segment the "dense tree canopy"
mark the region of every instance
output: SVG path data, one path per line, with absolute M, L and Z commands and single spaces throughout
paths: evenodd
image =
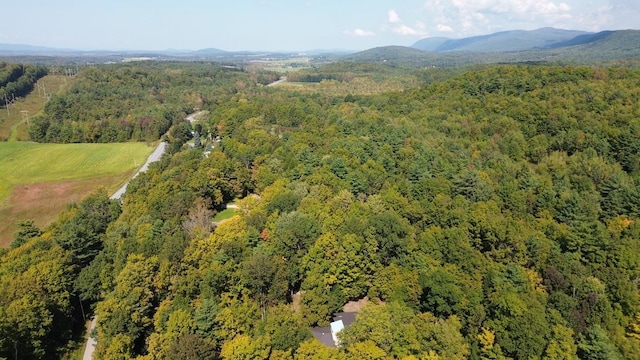
M 0 100 L 0 107 L 6 106 L 6 100 L 10 101 L 18 97 L 23 97 L 30 93 L 33 89 L 38 80 L 47 74 L 47 69 L 41 66 L 14 64 L 0 62 Z
M 42 115 L 32 119 L 29 129 L 31 139 L 38 142 L 72 143 L 87 142 L 153 141 L 158 139 L 169 130 L 172 125 L 178 124 L 195 108 L 207 108 L 225 100 L 237 90 L 238 86 L 255 87 L 258 75 L 249 73 L 236 68 L 208 63 L 183 63 L 179 65 L 172 63 L 132 63 L 83 68 L 78 74 L 71 89 L 63 94 L 56 94 L 47 102 Z
M 640 72 L 634 69 L 516 65 L 474 69 L 406 91 L 344 97 L 258 87 L 249 91 L 240 84 L 227 100 L 205 108 L 211 113 L 202 127 L 223 138 L 206 157 L 202 148 L 178 148 L 131 182 L 121 209 L 96 195 L 72 209 L 50 230 L 2 255 L 0 278 L 10 282 L 25 265 L 16 265 L 20 255 L 46 242 L 61 255 L 54 259 L 62 278 L 80 270 L 82 282 L 63 281 L 55 302 L 63 314 L 74 314 L 67 300 L 75 291 L 95 307 L 98 318 L 98 358 L 165 359 L 188 353 L 204 358 L 241 359 L 385 359 L 542 358 L 547 359 L 640 358 L 640 303 L 637 280 L 640 275 L 640 159 L 638 154 L 640 121 Z M 325 325 L 346 301 L 370 298 L 352 326 L 340 334 L 341 348 L 328 349 L 310 337 L 309 326 Z M 4 314 L 28 306 L 31 318 L 49 317 L 46 296 L 23 294 L 2 296 Z M 14 341 L 29 345 L 36 357 L 48 335 L 45 320 L 2 342 L 2 356 L 9 357 Z M 236 215 L 212 228 L 205 221 L 236 197 Z M 11 327 L 14 317 L 1 315 L 0 332 Z M 109 214 L 108 224 L 96 222 L 92 214 Z M 89 279 L 98 279 L 95 291 L 87 291 Z

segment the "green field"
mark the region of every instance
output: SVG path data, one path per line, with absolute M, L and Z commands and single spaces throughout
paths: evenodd
M 0 142 L 0 246 L 6 246 L 12 241 L 17 221 L 31 219 L 41 228 L 49 224 L 71 203 L 78 201 L 83 197 L 102 186 L 112 193 L 131 177 L 134 171 L 144 163 L 154 148 L 142 143 L 88 144 L 42 144 L 19 141 L 29 139 L 26 131 L 27 115 L 31 116 L 40 113 L 47 99 L 41 89 L 35 89 L 28 96 L 16 100 L 9 110 L 3 109 L 0 113 L 0 139 L 9 141 Z M 39 80 L 40 85 L 45 87 L 47 93 L 59 94 L 67 90 L 73 82 L 73 78 L 60 75 L 49 75 Z
M 29 184 L 70 180 L 75 180 L 119 174 L 132 171 L 137 167 L 142 165 L 153 149 L 143 143 L 89 144 L 42 144 L 19 142 L 0 143 L 0 204 L 4 201 L 13 187 L 19 184 Z
M 262 59 L 254 60 L 250 61 L 250 67 L 254 67 L 276 72 L 283 73 L 304 69 L 311 68 L 310 57 L 298 57 L 296 58 L 274 59 Z
M 12 239 L 17 220 L 34 219 L 37 225 L 43 227 L 50 223 L 69 204 L 94 191 L 99 187 L 105 187 L 109 192 L 114 191 L 128 179 L 146 160 L 154 148 L 142 143 L 80 144 L 42 144 L 22 142 L 0 142 L 0 246 L 6 246 Z

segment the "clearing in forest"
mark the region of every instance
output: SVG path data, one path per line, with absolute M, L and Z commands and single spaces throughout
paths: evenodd
M 27 122 L 29 118 L 41 112 L 49 96 L 68 90 L 75 78 L 61 75 L 47 75 L 40 79 L 32 92 L 27 96 L 23 98 L 17 98 L 13 104 L 9 106 L 8 112 L 4 106 L 0 110 L 0 140 L 21 141 L 28 140 L 27 127 Z
M 0 142 L 0 246 L 7 246 L 13 238 L 16 221 L 27 219 L 34 219 L 37 225 L 42 227 L 50 223 L 69 204 L 92 192 L 102 185 L 109 190 L 115 190 L 131 176 L 137 168 L 143 164 L 154 148 L 141 143 L 83 144 L 42 144 L 22 142 Z
M 41 112 L 48 98 L 68 90 L 75 78 L 61 75 L 48 75 L 39 80 L 33 91 L 27 97 L 17 99 L 8 109 L 0 107 L 0 151 L 0 247 L 8 246 L 13 239 L 17 221 L 31 219 L 41 228 L 52 222 L 65 207 L 101 187 L 105 187 L 110 191 L 118 188 L 143 164 L 154 148 L 142 143 L 82 144 L 45 144 L 22 142 L 28 140 L 27 127 L 29 118 Z

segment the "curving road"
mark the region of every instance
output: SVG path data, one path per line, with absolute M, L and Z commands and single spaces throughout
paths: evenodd
M 272 87 L 277 85 L 283 82 L 285 82 L 287 81 L 287 77 L 285 75 L 278 80 L 271 83 L 266 86 L 271 87 Z
M 159 144 L 143 165 L 131 178 L 132 179 L 136 177 L 141 173 L 146 171 L 151 163 L 159 161 L 166 150 L 167 142 L 160 142 Z M 98 342 L 89 335 L 86 345 L 83 360 L 91 360 L 93 356 L 93 352 L 97 343 Z M 126 191 L 129 181 L 128 181 L 109 198 L 113 199 L 121 199 Z M 97 317 L 93 317 L 88 334 L 92 332 L 96 325 Z M 195 117 L 201 112 L 189 115 L 186 119 L 191 122 L 195 121 Z
M 198 117 L 203 114 L 208 114 L 208 111 L 204 110 L 188 115 L 185 119 L 191 123 L 193 123 L 195 120 L 196 122 L 196 117 Z
M 147 171 L 149 164 L 160 160 L 165 151 L 167 143 L 162 141 L 156 148 L 153 153 L 149 156 L 147 160 L 144 164 L 131 178 L 132 179 L 136 177 L 141 173 Z M 125 193 L 127 187 L 130 180 L 119 189 L 109 198 L 114 199 L 121 199 Z
M 151 163 L 159 161 L 166 150 L 167 142 L 160 142 L 159 144 L 143 165 L 131 178 L 132 179 L 136 177 L 141 173 L 146 171 Z M 93 356 L 93 352 L 97 344 L 96 340 L 89 336 L 87 340 L 83 360 L 91 360 Z M 129 181 L 128 181 L 109 198 L 113 199 L 121 199 L 126 191 Z M 97 320 L 97 316 L 94 316 L 90 325 L 89 334 L 92 332 L 96 325 Z M 199 113 L 195 113 L 188 116 L 186 120 L 193 122 Z
M 83 360 L 92 360 L 93 354 L 94 351 L 97 344 L 96 340 L 90 336 L 89 336 L 87 340 L 87 345 L 86 343 L 85 351 L 83 356 Z M 89 333 L 90 335 L 91 333 L 95 327 L 97 318 L 95 317 L 94 317 L 91 322 Z

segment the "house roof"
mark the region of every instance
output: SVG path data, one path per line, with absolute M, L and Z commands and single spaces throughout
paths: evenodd
M 327 327 L 315 327 L 311 329 L 313 336 L 317 338 L 321 342 L 327 346 L 332 347 L 337 347 L 337 345 L 332 334 L 336 334 L 343 329 L 349 327 L 355 320 L 356 316 L 356 312 L 341 312 L 339 313 L 335 313 L 333 317 L 333 322 Z
M 345 328 L 349 326 L 355 321 L 356 317 L 356 313 L 354 312 L 340 312 L 334 314 L 333 319 L 335 321 L 341 320 L 343 323 Z
M 311 329 L 312 335 L 316 338 L 322 343 L 329 347 L 336 347 L 336 345 L 333 339 L 332 333 L 330 327 L 315 327 Z

